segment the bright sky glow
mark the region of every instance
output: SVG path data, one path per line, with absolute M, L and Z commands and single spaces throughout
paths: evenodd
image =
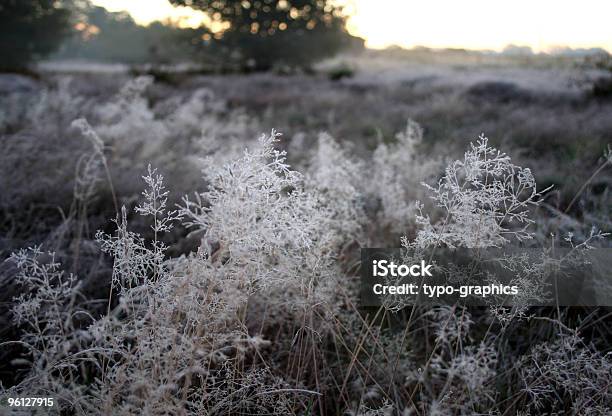
M 606 0 L 432 0 L 338 0 L 339 3 L 347 4 L 351 15 L 348 26 L 351 33 L 365 38 L 367 47 L 382 48 L 392 45 L 407 47 L 418 46 L 500 50 L 509 44 L 530 46 L 537 51 L 544 51 L 555 46 L 586 47 L 603 47 L 612 52 L 612 25 L 609 20 L 612 15 L 612 0 Z M 196 25 L 209 21 L 204 13 L 187 8 L 174 8 L 165 0 L 93 0 L 94 4 L 101 5 L 112 11 L 127 10 L 139 24 L 147 24 L 155 20 L 172 20 L 184 27 Z
M 93 5 L 101 6 L 112 12 L 127 11 L 139 25 L 146 25 L 154 21 L 173 21 L 181 27 L 199 27 L 203 22 L 209 24 L 210 20 L 206 14 L 200 11 L 187 7 L 174 7 L 166 0 L 92 0 Z

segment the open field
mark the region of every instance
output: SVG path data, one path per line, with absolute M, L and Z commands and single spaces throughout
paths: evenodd
M 0 387 L 14 393 L 57 397 L 68 413 L 134 414 L 141 409 L 150 414 L 348 414 L 358 415 L 419 414 L 609 414 L 612 408 L 610 307 L 532 308 L 512 309 L 447 307 L 376 310 L 359 307 L 359 248 L 407 246 L 421 248 L 441 243 L 459 247 L 611 247 L 612 220 L 612 100 L 592 97 L 588 81 L 604 73 L 583 67 L 577 58 L 543 56 L 505 56 L 455 51 L 369 51 L 324 62 L 312 73 L 203 74 L 196 71 L 135 71 L 120 65 L 41 64 L 39 78 L 0 74 L 0 329 L 2 341 L 23 340 L 0 348 Z M 508 200 L 491 190 L 489 178 L 520 181 L 521 188 Z M 449 166 L 461 166 L 458 188 L 442 188 L 453 180 Z M 441 188 L 457 199 L 448 205 Z M 494 146 L 511 157 L 495 156 Z M 490 139 L 476 143 L 482 133 Z

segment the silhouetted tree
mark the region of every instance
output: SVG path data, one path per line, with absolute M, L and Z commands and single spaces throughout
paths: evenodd
M 345 29 L 346 18 L 341 7 L 328 0 L 171 0 L 174 4 L 190 6 L 202 10 L 208 14 L 212 20 L 211 31 L 203 35 L 204 42 L 217 53 L 222 53 L 224 57 L 251 69 L 268 69 L 274 64 L 284 64 L 292 66 L 306 66 L 314 61 L 334 54 L 344 47 L 360 43 L 358 39 L 349 35 Z
M 23 69 L 33 60 L 43 57 L 56 49 L 64 38 L 70 31 L 70 12 L 65 2 L 54 0 L 0 0 L 0 70 L 8 70 Z

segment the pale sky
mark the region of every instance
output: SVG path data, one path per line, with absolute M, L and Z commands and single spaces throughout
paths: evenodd
M 585 47 L 602 47 L 612 52 L 612 0 L 432 0 L 336 0 L 340 3 L 348 4 L 350 16 L 348 27 L 352 34 L 365 38 L 367 47 L 382 48 L 392 45 L 407 47 L 418 46 L 500 50 L 508 44 L 528 46 L 539 52 L 556 46 Z M 175 19 L 184 19 L 182 25 L 192 26 L 208 20 L 204 14 L 188 8 L 173 8 L 167 0 L 93 0 L 94 4 L 101 5 L 112 11 L 127 10 L 139 24 L 147 24 L 154 20 Z

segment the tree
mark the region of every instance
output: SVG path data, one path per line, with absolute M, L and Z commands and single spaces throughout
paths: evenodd
M 306 66 L 319 59 L 332 55 L 343 48 L 360 42 L 347 33 L 345 26 L 346 18 L 341 7 L 335 5 L 329 0 L 171 0 L 174 4 L 188 6 L 203 10 L 211 17 L 210 30 L 201 37 L 214 53 L 221 53 L 223 57 L 239 64 L 246 69 L 265 70 L 277 63 L 292 66 Z
M 27 64 L 48 54 L 56 49 L 64 38 L 70 31 L 70 12 L 65 3 L 54 0 L 1 0 L 0 5 L 0 70 L 15 70 L 25 69 Z

